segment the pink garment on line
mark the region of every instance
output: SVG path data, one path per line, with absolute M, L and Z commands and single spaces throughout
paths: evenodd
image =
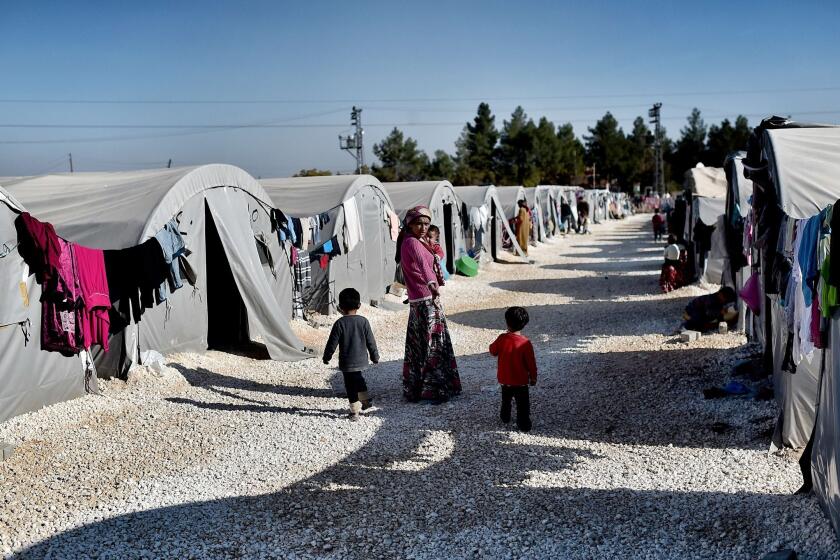
M 437 281 L 434 269 L 434 256 L 424 243 L 409 234 L 402 242 L 401 251 L 401 266 L 409 300 L 413 301 L 427 299 L 432 296 L 428 283 Z
M 111 305 L 104 263 L 104 255 L 103 250 L 74 245 L 79 283 L 84 303 L 84 308 L 80 314 L 81 318 L 81 329 L 84 348 L 89 348 L 94 344 L 100 344 L 106 353 L 109 348 L 108 339 L 110 324 L 108 311 Z

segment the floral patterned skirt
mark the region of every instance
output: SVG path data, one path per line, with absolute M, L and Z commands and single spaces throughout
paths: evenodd
M 431 300 L 411 302 L 406 336 L 405 355 L 403 369 L 403 387 L 404 397 L 411 402 L 426 400 L 442 402 L 461 392 L 461 384 L 452 344 L 443 310 L 435 305 Z

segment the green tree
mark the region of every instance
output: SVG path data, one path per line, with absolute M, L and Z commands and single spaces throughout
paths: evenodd
M 442 150 L 436 150 L 425 174 L 427 179 L 432 180 L 445 180 L 454 181 L 456 174 L 456 161 L 449 154 Z
M 536 163 L 535 150 L 534 150 L 536 126 L 527 116 L 522 107 L 518 105 L 512 114 L 510 121 L 504 121 L 500 139 L 500 144 L 497 154 L 497 179 L 500 183 L 530 186 L 536 185 L 540 178 Z
M 388 136 L 378 144 L 374 144 L 373 151 L 382 165 L 372 165 L 372 171 L 382 182 L 409 181 L 416 181 L 424 178 L 424 174 L 429 165 L 428 157 L 425 153 L 417 148 L 417 142 L 410 137 L 406 138 L 402 132 L 395 127 Z
M 586 145 L 586 158 L 588 165 L 596 165 L 596 172 L 601 179 L 605 179 L 611 183 L 616 182 L 623 184 L 626 179 L 625 174 L 628 146 L 623 131 L 619 126 L 617 121 L 609 111 L 594 126 L 589 128 L 590 135 L 585 137 Z
M 496 147 L 499 137 L 499 133 L 495 126 L 495 119 L 487 103 L 481 103 L 478 107 L 476 116 L 472 123 L 467 123 L 464 128 L 460 137 L 456 143 L 456 154 L 457 162 L 456 177 L 459 184 L 493 184 L 496 179 L 495 169 L 496 153 Z
M 636 182 L 646 185 L 653 185 L 655 163 L 654 142 L 654 135 L 647 126 L 643 118 L 639 116 L 634 120 L 632 133 L 627 137 L 628 142 L 625 172 L 627 181 L 623 186 L 628 189 Z
M 570 122 L 558 127 L 556 135 L 557 139 L 558 159 L 557 164 L 557 176 L 550 182 L 562 185 L 571 185 L 575 183 L 578 177 L 583 175 L 585 147 L 575 135 L 573 127 Z
M 736 119 L 734 126 L 728 119 L 724 119 L 720 125 L 711 125 L 709 128 L 705 156 L 705 162 L 715 166 L 722 166 L 727 156 L 734 151 L 746 149 L 747 141 L 751 133 L 751 129 L 745 116 L 739 115 Z
M 695 107 L 687 119 L 687 126 L 681 130 L 681 137 L 677 142 L 670 160 L 673 180 L 680 184 L 684 183 L 684 176 L 686 171 L 702 161 L 703 157 L 706 153 L 705 143 L 707 135 L 707 128 L 699 110 Z
M 315 168 L 308 169 L 303 169 L 294 175 L 294 177 L 300 177 L 323 176 L 328 176 L 332 175 L 332 172 L 328 170 L 322 170 Z
M 555 125 L 545 117 L 542 117 L 539 122 L 533 130 L 533 147 L 534 161 L 538 175 L 537 184 L 558 184 L 558 177 L 560 173 L 560 142 L 556 133 Z

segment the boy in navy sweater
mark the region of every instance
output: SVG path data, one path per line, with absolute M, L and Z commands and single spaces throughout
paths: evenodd
M 323 363 L 328 365 L 337 347 L 339 351 L 338 365 L 343 375 L 345 387 L 350 404 L 349 420 L 358 421 L 360 411 L 369 409 L 372 405 L 365 380 L 362 373 L 368 366 L 368 355 L 373 364 L 379 363 L 379 354 L 372 330 L 366 318 L 357 314 L 360 304 L 360 293 L 351 287 L 341 291 L 339 295 L 339 310 L 343 315 L 333 326 L 324 351 Z

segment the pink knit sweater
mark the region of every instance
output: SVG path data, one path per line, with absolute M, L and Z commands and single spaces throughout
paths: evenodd
M 403 241 L 401 247 L 401 265 L 409 300 L 416 301 L 430 298 L 432 294 L 428 286 L 429 282 L 437 282 L 433 267 L 434 261 L 434 255 L 416 237 L 408 236 Z

